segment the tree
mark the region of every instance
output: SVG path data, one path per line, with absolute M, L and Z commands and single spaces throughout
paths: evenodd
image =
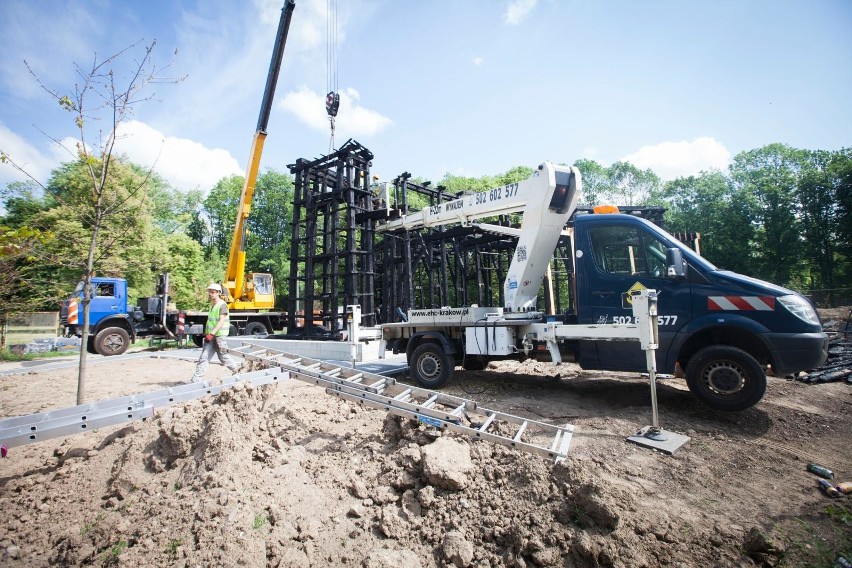
M 135 108 L 152 97 L 144 92 L 154 82 L 177 82 L 181 80 L 164 80 L 159 77 L 159 70 L 153 62 L 152 55 L 156 42 L 144 46 L 143 57 L 126 64 L 132 50 L 139 46 L 141 41 L 101 61 L 96 54 L 89 68 L 76 65 L 79 82 L 67 93 L 47 87 L 30 68 L 30 72 L 45 92 L 72 116 L 77 133 L 76 149 L 67 148 L 58 140 L 54 140 L 76 159 L 87 175 L 68 179 L 69 185 L 65 187 L 74 201 L 63 202 L 69 213 L 77 213 L 89 249 L 83 263 L 83 323 L 82 342 L 87 343 L 89 334 L 89 307 L 92 277 L 101 254 L 121 240 L 117 234 L 109 235 L 108 228 L 111 219 L 130 219 L 138 207 L 138 196 L 143 193 L 150 176 L 150 169 L 142 178 L 115 171 L 114 165 L 118 160 L 116 151 L 120 125 L 133 114 Z M 84 402 L 87 359 L 85 349 L 81 349 L 78 380 L 77 404 Z M 34 181 L 38 182 L 15 162 L 13 157 L 0 150 L 0 161 L 10 163 Z
M 210 241 L 206 245 L 208 257 L 214 254 L 225 258 L 229 255 L 238 205 L 244 182 L 243 176 L 235 174 L 221 179 L 211 190 L 203 204 L 203 210 L 210 224 Z
M 761 148 L 738 154 L 731 165 L 731 173 L 735 191 L 743 203 L 747 203 L 752 215 L 755 231 L 754 247 L 756 275 L 767 280 L 784 285 L 791 281 L 792 276 L 801 270 L 803 261 L 800 225 L 798 221 L 800 210 L 796 195 L 798 178 L 801 170 L 802 152 L 781 144 L 772 144 Z
M 582 192 L 579 198 L 579 204 L 590 207 L 601 204 L 608 201 L 614 193 L 607 168 L 593 160 L 581 159 L 572 164 L 580 170 L 582 179 Z
M 654 194 L 667 206 L 666 223 L 669 231 L 696 232 L 701 233 L 701 254 L 711 261 L 726 269 L 748 273 L 751 264 L 753 251 L 751 245 L 754 235 L 754 229 L 734 193 L 728 178 L 720 172 L 703 172 L 697 176 L 676 179 L 666 183 L 661 192 Z
M 287 289 L 286 283 L 290 273 L 290 266 L 289 262 L 294 193 L 294 179 L 292 175 L 279 172 L 269 168 L 258 177 L 255 188 L 254 201 L 248 221 L 248 241 L 246 253 L 246 268 L 256 272 L 272 272 L 276 285 L 277 295 L 281 296 Z

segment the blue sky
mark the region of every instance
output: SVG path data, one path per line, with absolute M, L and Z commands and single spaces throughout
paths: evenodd
M 475 176 L 500 173 L 519 165 L 534 166 L 545 160 L 568 163 L 586 157 L 607 165 L 621 159 L 654 170 L 666 179 L 713 168 L 724 169 L 735 154 L 778 141 L 800 148 L 833 150 L 852 145 L 852 2 L 845 0 L 716 0 L 712 1 L 606 0 L 297 0 L 261 166 L 286 171 L 286 164 L 327 154 L 331 140 L 323 102 L 328 88 L 327 5 L 337 5 L 337 85 L 342 97 L 334 146 L 352 137 L 375 153 L 372 171 L 388 181 L 404 171 L 436 182 L 446 173 Z M 39 86 L 22 62 L 26 60 L 46 86 L 65 92 L 75 83 L 74 64 L 90 65 L 96 54 L 103 59 L 140 40 L 158 40 L 153 57 L 160 66 L 174 60 L 166 75 L 187 77 L 181 84 L 155 84 L 156 99 L 138 107 L 117 147 L 140 165 L 151 165 L 177 188 L 209 190 L 221 176 L 245 171 L 283 0 L 125 0 L 0 0 L 0 148 L 43 182 L 67 155 L 54 143 L 75 136 L 73 120 Z M 22 176 L 8 165 L 0 164 L 0 187 Z

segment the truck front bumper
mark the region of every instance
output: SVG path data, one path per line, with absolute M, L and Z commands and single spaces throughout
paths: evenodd
M 828 336 L 822 332 L 813 333 L 797 333 L 793 334 L 781 333 L 768 334 L 767 338 L 772 348 L 772 367 L 776 376 L 783 376 L 819 367 L 824 364 L 828 356 Z

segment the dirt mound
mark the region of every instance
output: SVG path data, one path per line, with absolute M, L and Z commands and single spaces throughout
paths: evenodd
M 16 449 L 0 482 L 0 506 L 4 512 L 1 566 L 354 566 L 399 568 L 421 566 L 690 566 L 797 565 L 831 560 L 850 543 L 848 500 L 828 500 L 805 470 L 806 460 L 819 460 L 842 476 L 851 459 L 848 447 L 834 443 L 852 427 L 852 407 L 844 384 L 817 388 L 772 378 L 766 401 L 757 409 L 733 416 L 712 412 L 695 403 L 676 380 L 660 385 L 661 412 L 666 427 L 691 435 L 692 441 L 673 457 L 625 443 L 623 437 L 648 422 L 647 387 L 640 379 L 589 378 L 567 364 L 555 374 L 539 376 L 534 368 L 494 368 L 495 379 L 477 400 L 490 407 L 564 424 L 567 416 L 577 427 L 569 459 L 560 464 L 485 441 L 474 441 L 324 394 L 319 388 L 295 381 L 257 388 L 242 384 L 213 397 L 166 409 L 147 421 Z M 151 362 L 150 381 L 168 374 L 164 364 L 188 377 L 192 363 Z M 452 388 L 468 392 L 484 381 L 480 372 L 458 372 Z M 60 376 L 32 375 L 27 378 L 33 388 L 42 380 L 64 384 Z M 24 388 L 9 382 L 10 396 Z M 116 375 L 104 370 L 105 381 Z

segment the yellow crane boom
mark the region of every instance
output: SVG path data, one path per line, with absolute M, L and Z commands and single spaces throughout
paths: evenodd
M 292 15 L 295 5 L 295 0 L 286 0 L 281 15 L 256 130 L 253 140 L 244 183 L 238 207 L 229 257 L 225 275 L 224 287 L 228 295 L 228 307 L 233 310 L 251 310 L 270 309 L 274 307 L 274 285 L 272 275 L 267 273 L 245 273 L 246 225 L 250 212 L 264 144 L 267 133 L 267 127 Z

